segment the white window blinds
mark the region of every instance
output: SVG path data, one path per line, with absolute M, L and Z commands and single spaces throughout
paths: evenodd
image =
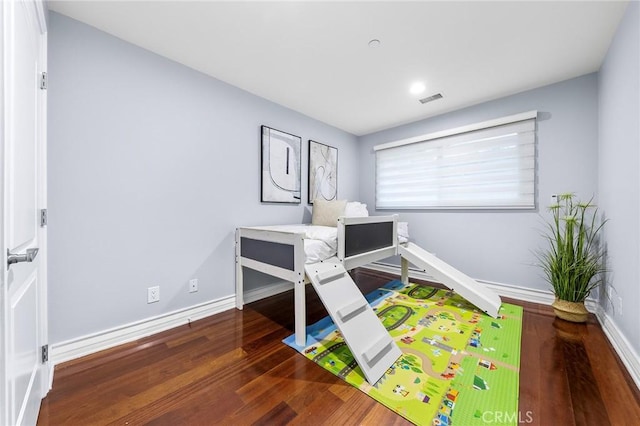
M 535 121 L 536 111 L 527 113 L 407 140 L 376 146 L 376 207 L 380 209 L 476 208 L 535 208 Z

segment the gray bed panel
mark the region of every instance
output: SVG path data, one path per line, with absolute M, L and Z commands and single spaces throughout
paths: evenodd
M 247 258 L 265 263 L 289 270 L 293 271 L 295 269 L 294 264 L 294 245 L 258 240 L 242 237 L 241 240 L 241 256 Z
M 393 245 L 395 241 L 395 237 L 393 231 L 393 222 L 378 222 L 374 223 L 368 223 L 345 226 L 345 256 L 349 257 L 382 248 L 388 247 Z

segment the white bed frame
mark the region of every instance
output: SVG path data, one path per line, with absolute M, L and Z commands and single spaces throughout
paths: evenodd
M 241 227 L 236 229 L 236 308 L 242 310 L 244 305 L 244 293 L 243 268 L 250 268 L 279 278 L 294 283 L 295 325 L 296 344 L 303 346 L 306 339 L 306 325 L 305 284 L 308 280 L 305 275 L 304 233 L 282 231 L 273 226 L 263 226 L 261 227 Z M 389 216 L 354 217 L 339 217 L 337 226 L 338 243 L 337 256 L 329 259 L 324 262 L 338 262 L 348 271 L 363 265 L 398 254 L 397 215 Z M 243 250 L 243 241 L 248 248 L 251 242 L 247 240 L 257 241 L 262 246 L 262 250 Z M 274 261 L 272 254 L 277 249 L 284 253 L 278 261 Z M 263 250 L 273 244 L 274 250 Z M 284 259 L 286 266 L 281 265 Z

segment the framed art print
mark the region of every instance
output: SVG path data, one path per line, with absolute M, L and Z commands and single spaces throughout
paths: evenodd
M 313 205 L 313 200 L 320 198 L 327 200 L 333 200 L 337 199 L 337 161 L 338 149 L 309 139 L 309 168 L 308 191 L 308 203 Z
M 261 183 L 261 202 L 278 203 L 290 203 L 299 204 L 301 200 L 301 138 L 297 136 L 264 126 L 261 126 L 262 134 L 261 138 L 262 144 L 261 160 L 262 164 Z

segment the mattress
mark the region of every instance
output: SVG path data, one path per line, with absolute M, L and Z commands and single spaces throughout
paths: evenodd
M 297 225 L 281 225 L 265 227 L 262 229 L 269 229 L 278 231 L 300 233 L 304 234 L 304 249 L 306 258 L 305 263 L 310 264 L 316 263 L 337 255 L 337 227 L 332 227 L 304 224 Z M 400 244 L 408 242 L 408 227 L 406 222 L 398 222 L 398 239 Z
M 337 255 L 337 227 L 332 227 L 303 224 L 297 225 L 281 225 L 265 227 L 264 228 L 283 232 L 302 233 L 304 236 L 304 249 L 306 258 L 305 263 L 310 264 L 319 262 Z

